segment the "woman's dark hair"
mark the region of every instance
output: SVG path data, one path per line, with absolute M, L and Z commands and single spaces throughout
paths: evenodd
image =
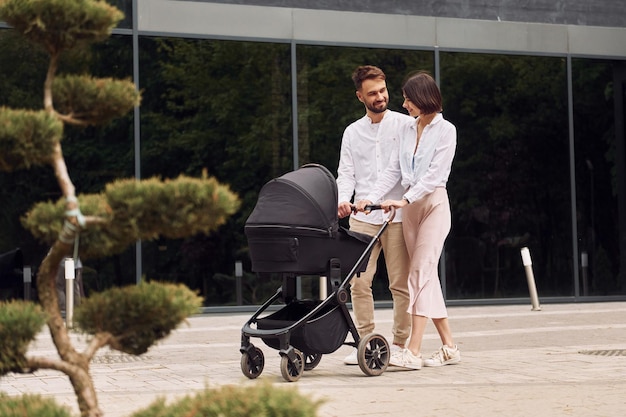
M 439 112 L 443 110 L 441 93 L 435 81 L 429 73 L 421 71 L 409 77 L 405 82 L 402 88 L 402 91 L 405 97 L 409 100 L 425 114 L 429 114 Z

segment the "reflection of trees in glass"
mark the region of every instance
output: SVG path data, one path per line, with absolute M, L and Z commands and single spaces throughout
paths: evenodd
M 451 256 L 449 294 L 461 296 L 520 296 L 527 292 L 518 248 L 530 246 L 536 273 L 543 279 L 537 284 L 544 294 L 558 292 L 562 295 L 571 293 L 571 239 L 566 79 L 565 61 L 560 58 L 442 53 L 441 83 L 444 100 L 444 115 L 458 127 L 458 149 L 449 185 L 454 221 L 448 245 Z
M 455 225 L 448 243 L 448 297 L 492 296 L 497 275 L 501 296 L 526 295 L 516 244 L 529 244 L 541 293 L 571 294 L 571 240 L 565 63 L 563 58 L 441 53 L 441 82 L 446 117 L 459 127 L 459 147 L 449 185 Z M 143 177 L 158 174 L 168 178 L 182 171 L 195 176 L 206 166 L 210 173 L 231 184 L 243 201 L 242 210 L 214 236 L 146 244 L 144 265 L 172 278 L 178 270 L 180 279 L 199 289 L 216 275 L 231 276 L 235 258 L 246 260 L 243 225 L 256 200 L 257 192 L 266 181 L 292 169 L 291 75 L 289 45 L 246 42 L 140 38 L 140 86 L 144 91 L 141 126 Z M 364 112 L 356 98 L 350 76 L 355 66 L 368 63 L 380 66 L 387 73 L 391 99 L 390 108 L 402 112 L 400 86 L 407 73 L 417 69 L 433 70 L 433 52 L 420 51 L 297 45 L 299 133 L 299 163 L 318 162 L 335 172 L 342 130 Z M 581 246 L 590 244 L 592 228 L 613 275 L 619 269 L 612 89 L 612 63 L 574 58 L 573 63 L 578 229 Z M 75 179 L 82 190 L 95 191 L 112 177 L 133 175 L 132 114 L 101 131 L 71 129 L 64 147 L 67 159 L 83 173 Z M 0 30 L 0 50 L 8 59 L 0 60 L 0 104 L 36 108 L 41 102 L 40 80 L 43 54 L 14 40 L 11 30 Z M 0 248 L 29 247 L 31 236 L 23 231 L 11 213 L 22 213 L 41 190 L 51 188 L 44 176 L 33 170 L 12 176 L 0 175 L 0 196 L 4 202 L 1 220 Z M 89 51 L 89 71 L 100 76 L 117 76 L 131 73 L 131 37 L 117 36 Z M 97 266 L 118 283 L 134 280 L 134 268 L 121 268 L 117 261 Z M 218 278 L 211 282 L 212 304 L 231 298 L 232 283 Z M 109 62 L 122 63 L 123 68 L 110 67 Z M 11 86 L 27 86 L 26 93 Z M 133 252 L 123 262 L 133 262 Z
M 166 177 L 177 174 L 181 170 L 189 174 L 196 174 L 206 167 L 210 175 L 227 182 L 242 199 L 242 208 L 215 236 L 191 238 L 185 241 L 164 241 L 145 246 L 144 257 L 146 268 L 167 280 L 173 272 L 183 281 L 197 288 L 207 285 L 216 298 L 208 301 L 213 304 L 227 302 L 232 284 L 220 278 L 225 274 L 231 275 L 235 259 L 244 259 L 245 238 L 243 226 L 256 201 L 257 193 L 265 182 L 292 169 L 291 91 L 289 46 L 265 43 L 153 38 L 142 38 L 140 44 L 140 87 L 146 90 L 142 107 L 142 176 L 160 175 Z
M 576 187 L 577 202 L 579 251 L 588 253 L 589 267 L 589 294 L 608 294 L 618 289 L 616 279 L 619 269 L 619 217 L 617 201 L 617 170 L 613 89 L 613 63 L 606 61 L 596 61 L 585 59 L 572 59 L 572 67 L 574 114 Z
M 235 259 L 246 259 L 243 225 L 255 203 L 258 192 L 265 182 L 293 169 L 291 98 L 290 47 L 285 45 L 245 42 L 141 38 L 140 43 L 141 88 L 145 90 L 142 108 L 142 175 L 169 175 L 182 169 L 191 174 L 207 167 L 210 173 L 230 184 L 243 200 L 242 210 L 213 238 L 200 237 L 181 242 L 164 241 L 154 245 L 146 244 L 144 254 L 145 265 L 166 277 L 169 271 L 178 271 L 180 279 L 196 288 L 206 288 L 211 291 L 210 304 L 228 302 L 232 295 L 233 283 L 223 278 L 231 275 Z M 418 69 L 432 69 L 432 54 L 428 52 L 376 50 L 372 49 L 298 46 L 299 165 L 316 161 L 336 171 L 341 134 L 347 125 L 363 114 L 363 107 L 356 99 L 350 75 L 357 65 L 373 63 L 382 67 L 387 73 L 393 109 L 402 111 L 400 87 L 406 73 Z
M 300 45 L 297 50 L 298 68 L 298 96 L 300 163 L 313 162 L 320 163 L 336 174 L 341 138 L 346 126 L 364 115 L 363 105 L 357 100 L 351 74 L 358 65 L 376 65 L 386 73 L 390 99 L 389 108 L 396 111 L 406 112 L 401 106 L 403 101 L 401 91 L 402 82 L 408 73 L 418 70 L 433 71 L 433 57 L 431 52 L 404 50 L 316 46 Z
M 402 82 L 408 74 L 417 70 L 434 71 L 433 52 L 421 51 L 299 45 L 297 50 L 298 82 L 299 148 L 299 164 L 310 162 L 324 164 L 335 176 L 338 163 L 341 140 L 345 127 L 365 114 L 363 104 L 358 101 L 351 78 L 352 73 L 357 66 L 370 64 L 380 67 L 386 74 L 390 99 L 389 108 L 402 113 L 406 112 L 402 107 L 403 100 L 401 90 Z M 373 290 L 377 300 L 391 299 L 387 286 L 385 265 L 381 256 L 379 263 Z
M 9 29 L 0 29 L 0 95 L 0 107 L 5 106 L 15 108 L 37 109 L 41 107 L 43 96 L 42 85 L 45 78 L 45 69 L 47 65 L 47 56 L 44 51 L 36 48 Z M 24 230 L 19 221 L 20 215 L 28 210 L 38 196 L 45 195 L 45 190 L 54 189 L 55 180 L 49 177 L 47 169 L 35 169 L 28 171 L 20 171 L 13 173 L 0 172 L 0 201 L 2 201 L 2 210 L 0 210 L 0 254 L 20 246 L 26 257 L 25 262 L 31 263 L 30 255 L 35 247 L 39 247 L 30 233 Z
M 85 192 L 94 193 L 100 192 L 105 184 L 117 178 L 127 178 L 134 175 L 134 165 L 132 119 L 131 114 L 102 127 L 66 127 L 63 145 L 64 157 L 72 168 L 77 188 Z M 18 219 L 42 195 L 50 199 L 60 198 L 60 193 L 49 191 L 57 189 L 55 179 L 50 177 L 48 169 L 36 168 L 26 171 L 20 171 L 10 174 L 0 173 L 0 199 L 4 200 L 0 224 L 0 252 L 19 246 L 22 250 L 27 264 L 38 264 L 48 250 L 23 229 Z M 13 30 L 0 30 L 0 53 L 4 57 L 0 62 L 0 104 L 12 107 L 37 109 L 41 107 L 43 92 L 42 87 L 47 65 L 47 56 L 38 46 L 27 42 L 21 37 L 15 35 Z M 132 72 L 132 50 L 130 37 L 114 36 L 101 43 L 78 51 L 71 51 L 62 57 L 60 67 L 63 72 L 78 74 L 88 72 L 97 76 L 127 78 Z M 103 289 L 113 284 L 134 283 L 134 257 L 117 255 L 109 258 L 93 260 L 86 266 L 86 286 L 90 289 Z

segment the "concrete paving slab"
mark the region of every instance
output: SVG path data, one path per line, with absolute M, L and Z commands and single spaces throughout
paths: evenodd
M 241 373 L 239 348 L 242 327 L 252 314 L 206 314 L 192 317 L 168 338 L 141 357 L 134 357 L 107 350 L 100 351 L 91 366 L 101 408 L 107 417 L 125 417 L 160 397 L 172 400 L 205 388 L 231 384 L 257 384 L 265 380 L 277 386 L 294 387 L 306 395 L 326 401 L 318 412 L 319 417 L 414 416 L 460 416 L 467 417 L 514 416 L 621 417 L 626 415 L 626 302 L 544 304 L 541 311 L 531 311 L 530 305 L 449 307 L 450 321 L 455 338 L 462 352 L 462 364 L 411 371 L 391 367 L 379 377 L 368 377 L 356 366 L 343 365 L 343 359 L 352 349 L 343 345 L 335 353 L 324 355 L 317 368 L 305 372 L 298 382 L 288 383 L 281 377 L 279 352 L 268 347 L 258 338 L 251 341 L 264 351 L 266 363 L 262 373 L 256 380 L 250 380 Z M 0 390 L 9 394 L 36 393 L 51 397 L 77 411 L 76 401 L 67 377 L 56 372 L 44 370 L 28 375 L 9 375 L 0 379 Z M 44 331 L 31 346 L 30 356 L 57 356 L 50 338 Z M 380 308 L 376 312 L 377 332 L 391 339 L 392 311 Z M 423 343 L 423 354 L 428 355 L 440 345 L 434 326 L 430 322 Z M 77 345 L 84 343 L 80 336 L 73 335 Z

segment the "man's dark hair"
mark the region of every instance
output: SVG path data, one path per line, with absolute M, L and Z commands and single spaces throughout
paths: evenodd
M 352 79 L 357 90 L 361 89 L 363 81 L 373 79 L 380 79 L 385 80 L 386 78 L 385 74 L 379 67 L 368 65 L 360 66 L 356 68 L 352 75 Z

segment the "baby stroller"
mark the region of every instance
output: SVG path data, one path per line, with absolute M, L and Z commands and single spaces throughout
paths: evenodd
M 251 379 L 258 377 L 263 371 L 265 359 L 262 350 L 250 343 L 250 337 L 258 337 L 268 346 L 279 351 L 281 358 L 281 373 L 284 379 L 291 382 L 299 380 L 305 370 L 312 370 L 319 364 L 323 354 L 332 353 L 343 345 L 356 347 L 359 367 L 367 376 L 377 376 L 385 371 L 389 362 L 389 344 L 383 336 L 373 333 L 360 338 L 346 304 L 349 298 L 347 287 L 352 277 L 365 270 L 371 249 L 393 218 L 394 212 L 374 237 L 350 231 L 339 226 L 337 211 L 338 194 L 335 179 L 325 167 L 315 164 L 308 164 L 266 183 L 259 194 L 256 206 L 246 222 L 245 228 L 253 271 L 257 273 L 279 273 L 282 278 L 282 285 L 271 298 L 266 301 L 243 326 L 241 345 L 241 369 L 244 375 Z M 297 299 L 296 276 L 309 275 L 326 278 L 325 282 L 330 294 L 323 300 Z M 275 302 L 285 303 L 278 311 L 259 317 Z M 352 334 L 353 342 L 346 342 L 347 333 Z

